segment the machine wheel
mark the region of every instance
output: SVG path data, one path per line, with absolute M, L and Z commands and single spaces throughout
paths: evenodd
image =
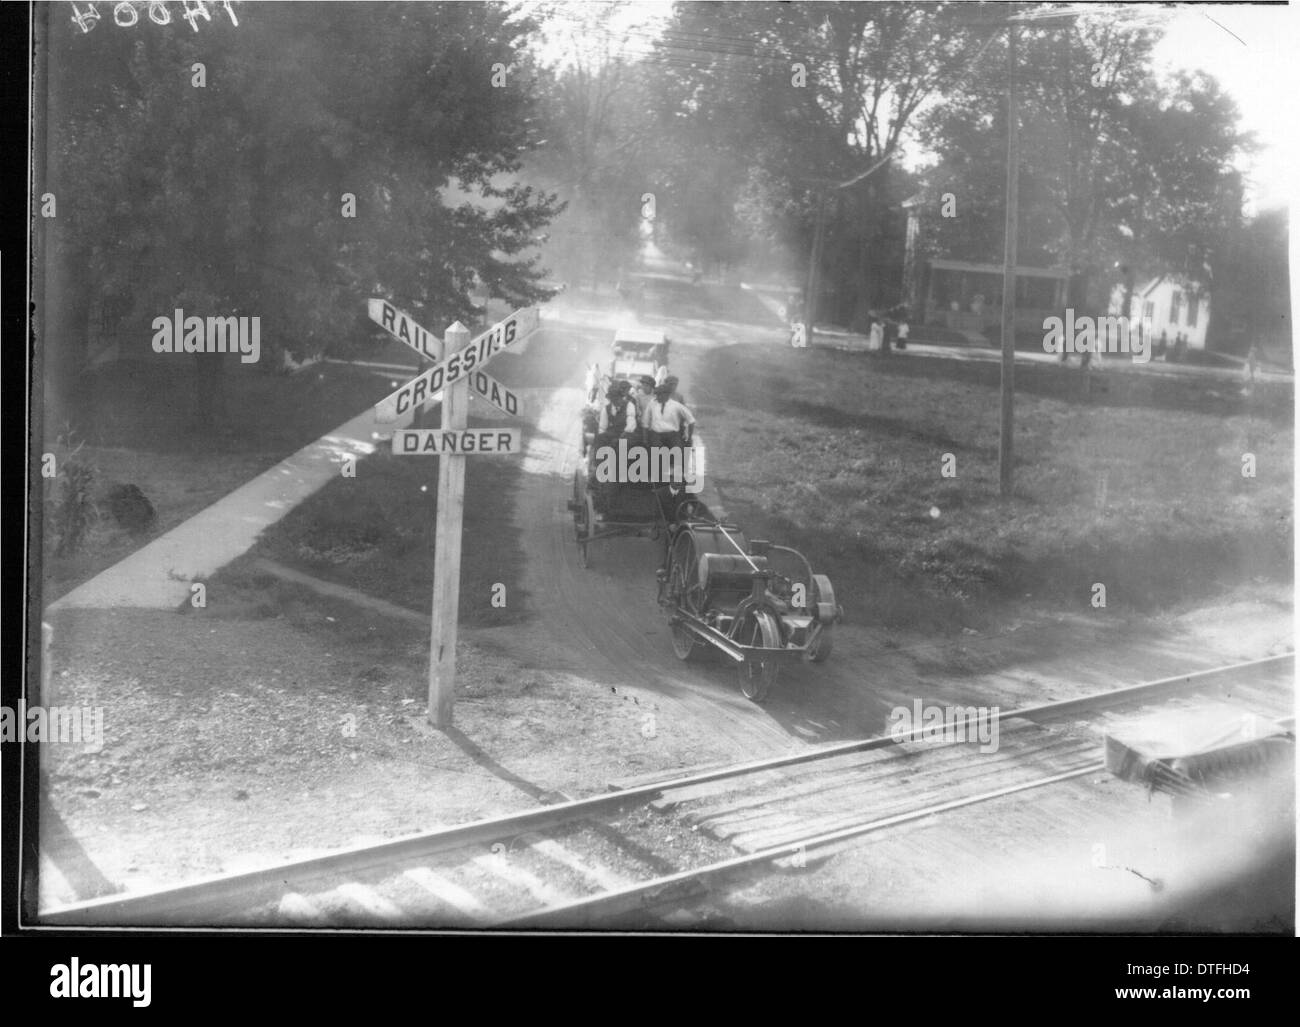
M 697 616 L 702 613 L 702 598 L 699 588 L 694 582 L 694 571 L 697 561 L 693 540 L 689 532 L 680 535 L 670 554 L 671 561 L 668 579 L 668 593 L 674 603 L 681 609 Z M 683 627 L 674 623 L 671 628 L 674 652 L 683 662 L 700 658 L 709 646 Z
M 805 659 L 812 663 L 822 663 L 830 656 L 833 649 L 833 640 L 830 630 L 823 628 L 818 634 L 814 642 L 805 652 Z
M 707 648 L 707 644 L 702 642 L 688 630 L 679 624 L 673 624 L 671 628 L 673 649 L 678 658 L 684 661 L 692 661 L 701 658 Z
M 779 674 L 779 664 L 775 658 L 758 658 L 745 661 L 738 669 L 741 690 L 745 697 L 756 703 L 764 703 Z M 765 610 L 757 610 L 747 615 L 741 625 L 735 639 L 743 645 L 778 650 L 781 646 L 780 630 L 773 615 Z

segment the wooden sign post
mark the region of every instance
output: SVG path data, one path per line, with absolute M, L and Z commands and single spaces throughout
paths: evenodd
M 435 727 L 450 727 L 453 720 L 461 554 L 464 504 L 465 456 L 458 453 L 440 455 L 436 518 L 436 538 L 428 691 L 428 718 Z M 465 377 L 444 388 L 441 426 L 444 431 L 457 431 L 466 427 L 469 402 L 469 383 Z M 470 331 L 457 320 L 445 333 L 443 354 L 455 353 L 469 343 Z
M 519 429 L 467 429 L 471 389 L 496 408 L 513 415 L 519 414 L 520 397 L 480 370 L 496 353 L 521 342 L 540 326 L 537 307 L 520 309 L 473 340 L 468 329 L 458 321 L 447 329 L 442 345 L 415 321 L 382 299 L 370 299 L 368 306 L 371 319 L 434 364 L 375 406 L 376 423 L 396 422 L 402 415 L 441 398 L 442 429 L 396 430 L 392 436 L 393 455 L 439 455 L 428 692 L 428 719 L 435 727 L 450 727 L 453 719 L 466 455 L 518 455 L 523 436 Z

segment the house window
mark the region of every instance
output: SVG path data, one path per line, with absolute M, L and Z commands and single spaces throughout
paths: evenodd
M 1155 305 L 1154 301 L 1145 301 L 1143 309 L 1143 319 L 1149 322 L 1154 321 L 1155 313 Z
M 1180 317 L 1182 301 L 1182 294 L 1178 291 L 1174 291 L 1171 298 L 1170 317 L 1170 323 L 1174 325 L 1178 324 Z
M 1198 319 L 1199 301 L 1199 296 L 1193 295 L 1188 298 L 1187 325 L 1190 327 L 1195 327 Z

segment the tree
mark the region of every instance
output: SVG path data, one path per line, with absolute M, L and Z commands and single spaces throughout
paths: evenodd
M 726 212 L 753 240 L 778 238 L 788 251 L 801 256 L 810 249 L 818 207 L 824 194 L 831 205 L 822 265 L 838 297 L 837 317 L 862 319 L 868 307 L 888 302 L 896 293 L 901 273 L 900 188 L 891 178 L 891 164 L 899 154 L 908 125 L 924 103 L 957 79 L 981 39 L 958 18 L 960 5 L 932 4 L 679 4 L 659 49 L 665 59 L 663 124 L 684 134 L 693 144 L 683 150 L 681 161 L 718 169 L 697 187 L 712 189 L 714 209 Z M 772 210 L 767 225 L 756 225 L 755 190 L 760 188 Z M 678 205 L 687 216 L 702 206 L 703 200 Z M 687 235 L 689 226 L 672 226 Z
M 1095 281 L 1094 297 L 1105 297 L 1122 266 L 1130 269 L 1129 288 L 1138 268 L 1154 272 L 1174 270 L 1205 278 L 1203 266 L 1239 209 L 1238 179 L 1231 165 L 1249 141 L 1236 127 L 1237 110 L 1208 75 L 1181 75 L 1163 83 L 1150 68 L 1151 51 L 1159 35 L 1154 29 L 1101 16 L 1082 15 L 1047 28 L 1030 22 L 1023 29 L 1017 70 L 1020 99 L 1019 249 L 1022 263 L 1055 263 Z M 985 59 L 974 68 L 968 85 L 925 114 L 919 124 L 921 139 L 939 158 L 926 175 L 931 193 L 954 192 L 962 209 L 959 219 L 930 221 L 931 245 L 955 256 L 989 261 L 1001 246 L 1005 195 L 1005 39 L 996 36 Z
M 389 294 L 434 326 L 477 313 L 468 293 L 481 280 L 491 293 L 522 302 L 544 297 L 537 257 L 524 256 L 559 208 L 556 199 L 517 182 L 522 157 L 538 140 L 526 81 L 493 75 L 495 67 L 508 67 L 535 26 L 501 4 L 486 4 L 260 5 L 245 7 L 239 28 L 216 23 L 196 34 L 157 27 L 85 33 L 55 17 L 50 26 L 49 178 L 69 216 L 58 225 L 63 253 L 77 256 L 77 286 L 91 294 L 128 296 L 137 338 L 152 317 L 180 307 L 196 314 L 244 314 L 262 317 L 264 360 L 283 348 L 318 352 L 344 339 L 370 294 Z M 219 361 L 198 361 L 199 418 L 215 415 Z M 79 349 L 76 335 L 50 343 Z
M 563 31 L 550 41 L 558 55 L 551 64 L 538 70 L 536 80 L 545 142 L 528 161 L 529 174 L 549 184 L 568 205 L 551 229 L 547 255 L 568 275 L 583 283 L 613 276 L 635 257 L 644 194 L 653 188 L 647 157 L 655 147 L 653 127 L 646 115 L 650 85 L 643 65 L 626 54 L 637 28 L 633 26 L 614 27 L 617 6 L 590 6 L 555 13 Z
M 1293 361 L 1293 336 L 1290 299 L 1288 211 L 1282 208 L 1264 211 L 1232 232 L 1218 250 L 1212 300 L 1212 330 L 1219 348 L 1244 353 L 1255 343 L 1275 351 L 1289 366 Z

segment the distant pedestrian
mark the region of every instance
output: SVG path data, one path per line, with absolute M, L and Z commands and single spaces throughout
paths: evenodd
M 908 318 L 908 312 L 906 306 L 901 305 L 896 308 L 897 330 L 896 337 L 898 350 L 906 349 L 907 342 L 910 332 L 910 328 Z

